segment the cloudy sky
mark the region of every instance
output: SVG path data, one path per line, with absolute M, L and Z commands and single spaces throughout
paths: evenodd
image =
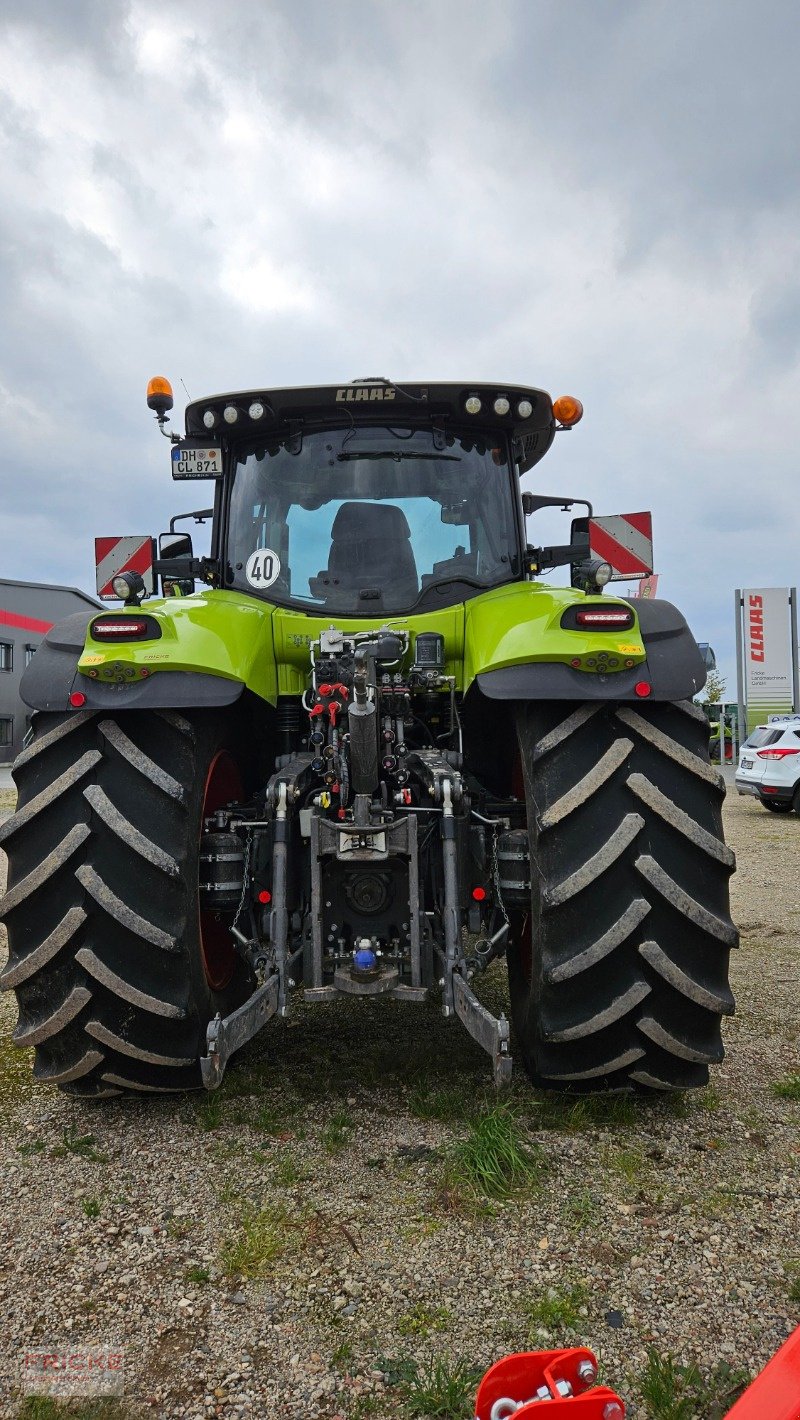
M 800 198 L 800 13 L 794 0 L 569 0 L 227 0 L 0 0 L 0 426 L 0 576 L 92 586 L 94 534 L 159 531 L 201 491 L 171 484 L 167 448 L 144 405 L 146 379 L 158 372 L 172 379 L 180 418 L 184 385 L 193 398 L 220 390 L 324 382 L 380 373 L 397 380 L 451 378 L 521 381 L 582 398 L 587 414 L 525 482 L 538 491 L 589 496 L 599 513 L 653 508 L 659 591 L 683 607 L 698 638 L 714 644 L 733 693 L 733 588 L 800 582 Z

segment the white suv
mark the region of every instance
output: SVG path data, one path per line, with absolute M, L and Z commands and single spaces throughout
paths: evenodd
M 788 813 L 793 809 L 800 816 L 800 715 L 772 716 L 768 724 L 756 727 L 741 747 L 739 762 L 735 777 L 738 793 L 755 795 L 766 809 L 778 813 Z

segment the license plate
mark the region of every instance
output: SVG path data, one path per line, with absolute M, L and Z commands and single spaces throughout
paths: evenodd
M 172 447 L 171 455 L 173 480 L 183 480 L 217 478 L 221 477 L 223 472 L 221 448 L 213 445 L 182 442 Z
M 745 758 L 743 757 L 741 761 L 741 769 L 749 769 L 753 767 L 754 763 L 753 759 Z
M 386 836 L 385 832 L 362 833 L 352 834 L 341 832 L 339 836 L 339 855 L 366 851 L 386 853 Z

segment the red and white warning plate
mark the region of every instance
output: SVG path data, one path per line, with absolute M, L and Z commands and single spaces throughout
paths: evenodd
M 607 562 L 612 566 L 612 580 L 641 579 L 653 573 L 652 516 L 649 511 L 589 519 L 588 525 L 590 557 Z
M 104 600 L 120 600 L 112 587 L 113 579 L 122 572 L 136 571 L 143 577 L 146 594 L 152 594 L 154 590 L 153 569 L 153 539 L 149 536 L 134 535 L 119 537 L 99 537 L 95 539 L 96 583 L 98 596 Z

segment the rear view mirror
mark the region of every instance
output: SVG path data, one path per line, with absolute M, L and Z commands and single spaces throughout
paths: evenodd
M 194 589 L 194 578 L 192 574 L 193 550 L 192 538 L 189 534 L 172 532 L 159 535 L 159 564 L 172 564 L 168 567 L 160 565 L 158 570 L 161 574 L 163 596 L 190 595 Z
M 468 501 L 464 500 L 454 503 L 441 505 L 441 523 L 457 526 L 465 526 L 469 524 L 470 512 Z

